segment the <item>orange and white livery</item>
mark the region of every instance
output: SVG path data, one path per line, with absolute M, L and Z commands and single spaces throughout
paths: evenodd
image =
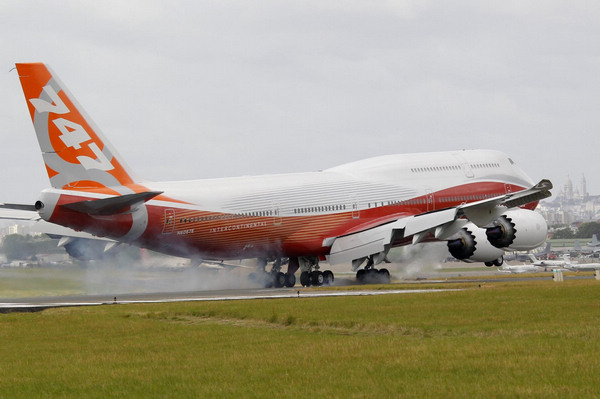
M 206 260 L 257 258 L 274 263 L 268 282 L 278 286 L 295 284 L 295 271 L 300 268 L 302 285 L 318 285 L 332 281 L 333 273 L 319 271 L 319 261 L 350 264 L 360 280 L 368 276 L 390 277 L 385 269 L 376 269 L 392 247 L 430 241 L 447 241 L 450 254 L 465 261 L 501 265 L 504 250 L 531 250 L 546 241 L 547 223 L 534 209 L 540 199 L 550 196 L 551 183 L 545 179 L 536 184 L 503 153 L 487 150 L 391 155 L 358 161 L 317 172 L 172 182 L 153 182 L 140 179 L 134 174 L 54 73 L 44 63 L 16 64 L 51 185 L 40 196 L 35 206 L 43 220 L 119 242 L 124 242 L 168 254 Z M 287 273 L 280 270 L 287 259 Z

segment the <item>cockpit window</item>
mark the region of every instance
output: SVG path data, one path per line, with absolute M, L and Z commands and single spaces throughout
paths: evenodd
M 508 158 L 509 162 L 513 165 L 515 164 L 513 160 L 510 158 Z

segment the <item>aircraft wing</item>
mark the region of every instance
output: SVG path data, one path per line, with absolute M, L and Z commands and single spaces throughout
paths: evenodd
M 385 255 L 395 241 L 412 238 L 413 245 L 420 242 L 430 234 L 439 240 L 449 239 L 470 221 L 479 227 L 483 227 L 490 224 L 497 219 L 509 208 L 517 207 L 549 197 L 552 184 L 549 180 L 543 180 L 531 188 L 471 203 L 411 216 L 401 216 L 385 221 L 378 225 L 363 230 L 325 239 L 322 245 L 330 247 L 330 253 L 327 257 L 328 262 L 332 264 L 345 263 L 375 255 Z
M 240 264 L 228 263 L 227 263 L 223 261 L 218 261 L 202 260 L 201 265 L 208 268 L 212 268 L 220 270 L 222 269 L 231 270 L 242 268 L 243 269 L 248 269 L 253 270 L 256 268 L 249 266 Z

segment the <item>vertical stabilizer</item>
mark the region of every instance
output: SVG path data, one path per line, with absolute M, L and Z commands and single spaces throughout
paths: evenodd
M 113 187 L 130 185 L 137 180 L 119 155 L 71 94 L 49 67 L 41 63 L 21 63 L 16 66 L 52 187 L 61 189 L 82 190 L 86 191 Z

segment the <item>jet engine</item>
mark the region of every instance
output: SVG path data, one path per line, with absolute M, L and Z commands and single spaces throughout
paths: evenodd
M 505 251 L 492 245 L 488 240 L 486 233 L 486 229 L 480 228 L 469 221 L 457 234 L 457 238 L 448 240 L 447 245 L 450 253 L 454 258 L 468 262 L 483 262 L 490 263 L 495 262 L 501 264 L 501 259 Z
M 107 244 L 102 241 L 97 241 L 89 239 L 80 238 L 76 238 L 64 245 L 66 252 L 73 258 L 84 261 L 95 260 L 100 260 L 105 257 L 104 248 Z
M 542 215 L 534 211 L 523 209 L 512 209 L 506 211 L 503 215 L 494 222 L 494 226 L 486 229 L 487 240 L 495 247 L 515 251 L 519 251 L 530 250 L 538 247 L 544 243 L 547 237 L 547 225 L 545 220 Z

